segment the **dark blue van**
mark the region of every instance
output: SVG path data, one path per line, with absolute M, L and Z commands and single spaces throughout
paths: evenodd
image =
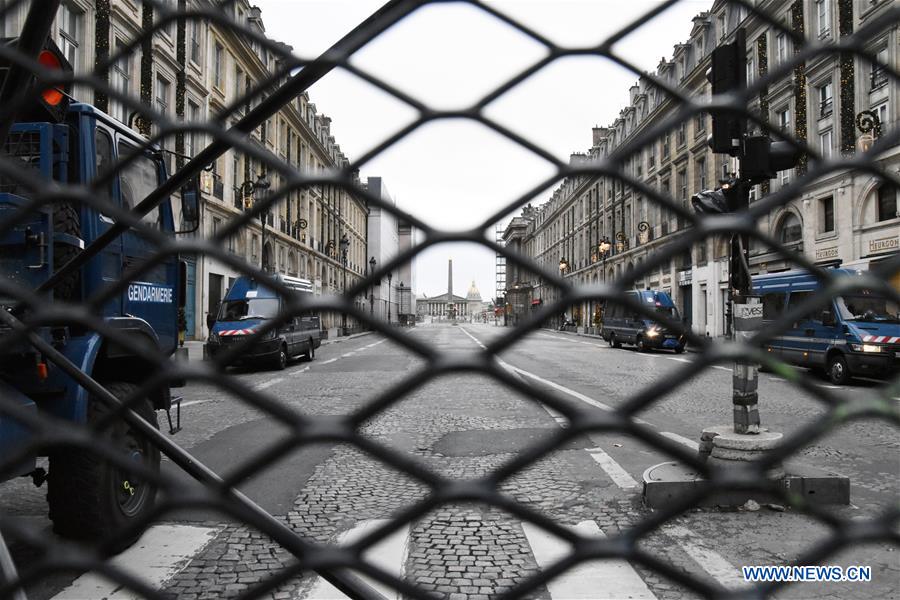
M 661 324 L 638 313 L 627 306 L 610 302 L 602 319 L 601 335 L 612 347 L 619 348 L 622 343 L 634 344 L 640 352 L 654 349 L 669 349 L 679 353 L 684 351 L 685 337 L 677 332 L 670 331 Z M 658 290 L 627 291 L 628 297 L 649 307 L 654 311 L 676 321 L 680 320 L 678 311 L 668 294 Z
M 265 287 L 251 277 L 240 277 L 232 285 L 221 304 L 206 345 L 208 356 L 214 358 L 232 344 L 236 344 L 252 334 L 267 321 L 277 316 L 285 308 L 281 296 L 273 290 Z M 267 364 L 283 370 L 291 358 L 301 356 L 308 360 L 314 360 L 315 350 L 321 345 L 320 322 L 319 317 L 313 314 L 302 314 L 283 322 L 243 352 L 230 365 Z M 279 275 L 279 281 L 296 293 L 312 293 L 312 284 L 309 280 Z
M 854 376 L 888 376 L 896 374 L 900 365 L 900 313 L 897 303 L 866 290 L 861 290 L 850 295 L 833 298 L 830 304 L 816 313 L 802 318 L 779 336 L 769 341 L 764 347 L 787 363 L 824 372 L 834 384 L 845 384 Z M 754 293 L 762 297 L 763 320 L 773 320 L 786 310 L 796 306 L 818 292 L 822 286 L 815 277 L 802 269 L 753 277 Z M 860 271 L 845 269 L 832 269 L 831 274 L 850 277 L 857 275 Z

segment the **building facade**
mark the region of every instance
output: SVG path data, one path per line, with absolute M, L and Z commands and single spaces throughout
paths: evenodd
M 166 20 L 152 4 L 125 0 L 99 1 L 63 0 L 53 28 L 53 38 L 79 73 L 83 73 L 159 23 L 154 32 L 119 60 L 105 75 L 110 86 L 173 119 L 205 124 L 234 104 L 236 108 L 222 123 L 232 125 L 259 100 L 241 103 L 243 95 L 278 69 L 290 47 L 277 43 L 277 52 L 220 25 L 203 19 Z M 366 270 L 368 206 L 364 199 L 335 186 L 318 185 L 292 191 L 263 217 L 255 219 L 224 243 L 225 249 L 256 268 L 312 279 L 317 294 L 338 294 L 358 282 Z M 330 132 L 331 120 L 318 110 L 305 93 L 251 133 L 250 141 L 271 152 L 303 174 L 325 173 L 346 167 L 349 162 Z M 234 150 L 218 158 L 201 177 L 202 205 L 198 235 L 211 236 L 268 192 L 255 183 L 267 183 L 271 192 L 283 183 L 275 172 Z M 182 256 L 188 267 L 187 311 L 187 338 L 203 339 L 208 334 L 207 320 L 239 272 L 215 258 L 204 256 Z M 149 136 L 156 131 L 154 124 L 117 100 L 85 86 L 76 86 L 72 94 Z M 170 173 L 212 141 L 201 132 L 179 132 L 161 140 Z M 237 0 L 224 8 L 235 22 L 264 36 L 265 31 L 260 10 L 245 0 Z M 4 36 L 16 36 L 23 25 L 28 5 L 24 3 L 14 8 L 0 26 Z M 171 0 L 170 7 L 186 10 L 215 7 L 209 0 Z M 323 327 L 334 330 L 341 322 L 340 314 L 322 314 Z M 357 301 L 362 307 L 366 300 L 360 296 Z M 348 327 L 357 326 L 351 317 Z
M 569 177 L 536 209 L 529 206 L 505 228 L 504 243 L 535 259 L 546 272 L 559 272 L 575 285 L 592 284 L 617 278 L 656 254 L 687 231 L 689 223 L 641 194 L 637 188 L 612 178 Z M 864 137 L 855 120 L 865 110 L 877 116 L 882 133 L 895 129 L 898 121 L 898 83 L 886 76 L 883 69 L 856 55 L 843 60 L 837 53 L 821 54 L 764 87 L 749 109 L 777 128 L 808 143 L 826 158 L 853 154 Z M 758 221 L 760 230 L 821 265 L 867 266 L 897 252 L 900 223 L 897 210 L 897 189 L 866 173 L 843 169 L 817 179 L 794 200 Z M 672 58 L 660 61 L 654 76 L 698 99 L 711 94 L 705 75 L 715 45 L 732 42 L 739 26 L 746 30 L 748 83 L 762 77 L 797 52 L 789 36 L 740 7 L 716 0 L 710 10 L 696 15 L 689 40 L 675 46 Z M 623 161 L 623 173 L 669 197 L 676 204 L 690 211 L 690 196 L 702 190 L 712 188 L 738 169 L 733 160 L 709 150 L 710 118 L 704 113 L 679 124 Z M 635 286 L 661 289 L 671 294 L 683 317 L 700 335 L 723 336 L 727 326 L 728 239 L 715 235 L 668 259 L 636 281 Z M 875 21 L 889 8 L 890 1 L 828 0 L 781 2 L 766 0 L 757 5 L 789 30 L 820 40 L 835 40 Z M 660 91 L 644 76 L 629 89 L 629 102 L 610 126 L 593 128 L 591 149 L 571 156 L 574 165 L 604 158 L 625 142 L 672 115 L 679 105 Z M 547 284 L 539 274 L 522 272 L 507 261 L 507 323 L 514 323 L 544 302 L 559 298 L 559 290 Z M 867 43 L 867 50 L 885 64 L 899 64 L 897 22 L 891 23 Z M 751 268 L 754 274 L 790 269 L 790 264 L 769 248 L 752 243 Z M 751 203 L 788 185 L 807 169 L 803 162 L 795 169 L 779 172 L 778 178 L 752 189 Z M 600 303 L 586 302 L 571 308 L 565 316 L 584 328 L 599 326 Z M 900 165 L 900 149 L 896 145 L 875 158 L 881 167 L 896 174 Z

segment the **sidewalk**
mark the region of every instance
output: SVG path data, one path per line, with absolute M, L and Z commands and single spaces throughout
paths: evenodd
M 204 360 L 203 353 L 203 347 L 205 342 L 197 340 L 185 341 L 183 348 L 187 350 L 189 362 Z M 350 340 L 373 333 L 372 331 L 367 331 L 345 336 L 339 337 L 332 339 L 328 339 L 322 340 L 321 345 L 328 345 Z

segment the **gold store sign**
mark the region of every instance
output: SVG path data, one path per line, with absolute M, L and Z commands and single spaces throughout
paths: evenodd
M 886 238 L 882 238 L 869 241 L 868 249 L 870 254 L 900 249 L 900 238 L 896 237 L 890 237 Z
M 836 258 L 839 256 L 838 247 L 829 247 L 831 248 L 816 249 L 815 256 L 816 260 L 820 260 Z

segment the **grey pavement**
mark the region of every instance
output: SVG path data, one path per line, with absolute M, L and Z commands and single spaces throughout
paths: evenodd
M 359 427 L 360 435 L 441 477 L 458 480 L 487 476 L 569 424 L 562 416 L 481 373 L 456 373 L 433 378 L 395 399 Z M 591 573 L 606 573 L 607 563 L 590 563 L 574 577 L 556 579 L 549 586 L 531 579 L 549 566 L 521 516 L 489 504 L 451 502 L 432 507 L 406 524 L 405 552 L 396 559 L 405 580 L 445 600 L 475 600 L 514 590 L 535 598 L 562 598 L 560 588 L 591 595 Z M 429 497 L 430 485 L 349 444 L 320 443 L 286 452 L 238 484 L 239 489 L 309 542 L 333 545 L 361 524 L 387 519 Z M 670 458 L 658 449 L 622 432 L 574 437 L 497 484 L 499 492 L 509 500 L 570 527 L 591 521 L 607 538 L 617 536 L 655 514 L 641 505 L 638 483 L 645 468 Z M 805 514 L 763 507 L 759 510 L 690 510 L 641 537 L 640 549 L 707 584 L 733 584 L 741 565 L 785 565 L 828 534 L 828 528 Z M 539 330 L 514 345 L 500 356 L 530 387 L 553 395 L 560 404 L 586 416 L 624 403 L 638 391 L 661 381 L 672 382 L 695 356 L 613 350 L 599 340 Z M 229 370 L 230 375 L 279 405 L 305 415 L 348 415 L 365 407 L 381 393 L 429 366 L 422 358 L 377 334 L 324 345 L 312 363 L 294 363 L 285 371 Z M 217 528 L 214 539 L 191 556 L 162 586 L 164 592 L 185 599 L 235 597 L 295 564 L 295 558 L 259 532 L 215 510 L 180 508 L 162 519 L 175 526 L 203 525 Z M 184 390 L 184 430 L 172 438 L 225 478 L 292 432 L 267 412 L 211 384 L 190 383 Z M 853 506 L 830 509 L 838 519 L 865 519 L 895 505 L 900 491 L 896 429 L 872 420 L 848 424 L 800 449 L 798 459 L 851 475 Z M 698 440 L 701 428 L 730 420 L 730 367 L 710 368 L 682 385 L 667 385 L 655 400 L 637 412 L 644 426 L 686 444 Z M 803 583 L 777 591 L 777 598 L 891 598 L 900 587 L 895 550 L 881 543 L 843 550 L 825 563 L 872 565 L 872 583 Z M 824 412 L 821 403 L 776 377 L 763 375 L 759 383 L 763 423 L 789 435 Z M 402 332 L 443 352 L 469 356 L 510 330 L 494 326 L 440 324 Z M 21 481 L 0 486 L 0 513 L 14 515 L 50 536 L 42 492 Z M 698 595 L 643 564 L 618 565 L 634 575 L 640 589 L 621 587 L 607 597 L 692 598 Z M 265 594 L 273 598 L 314 598 L 320 582 L 314 573 L 300 573 Z M 49 598 L 71 582 L 72 577 L 52 576 L 30 590 L 29 598 Z M 827 391 L 857 397 L 875 392 L 875 383 Z M 179 481 L 178 490 L 195 485 L 168 462 L 163 473 Z

